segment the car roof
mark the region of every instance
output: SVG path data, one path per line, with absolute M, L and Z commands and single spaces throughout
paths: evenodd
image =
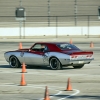
M 60 44 L 65 43 L 70 44 L 67 42 L 37 42 L 35 43 L 44 44 Z

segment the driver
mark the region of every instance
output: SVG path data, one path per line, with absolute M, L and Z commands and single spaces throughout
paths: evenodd
M 45 45 L 43 43 L 41 46 L 41 51 L 44 51 L 45 47 Z

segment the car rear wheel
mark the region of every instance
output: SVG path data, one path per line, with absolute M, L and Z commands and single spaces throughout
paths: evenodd
M 9 63 L 12 68 L 17 68 L 21 66 L 20 62 L 18 60 L 15 56 L 11 56 L 9 60 Z
M 51 69 L 56 70 L 58 70 L 62 68 L 62 66 L 60 62 L 57 58 L 53 57 L 54 58 L 51 58 L 49 62 Z
M 72 66 L 76 69 L 79 69 L 83 67 L 85 65 L 83 64 L 81 65 L 76 65 Z

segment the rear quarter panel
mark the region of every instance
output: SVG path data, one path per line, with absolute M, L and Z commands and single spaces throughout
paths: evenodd
M 52 57 L 54 57 L 58 58 L 62 65 L 64 65 L 69 64 L 70 58 L 70 56 L 66 54 L 58 52 L 50 52 L 49 55 L 49 59 Z

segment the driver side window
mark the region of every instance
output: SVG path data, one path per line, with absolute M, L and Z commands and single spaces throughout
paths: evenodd
M 48 47 L 44 44 L 35 44 L 31 49 L 35 51 L 39 51 L 43 52 L 48 50 Z
M 40 51 L 41 49 L 41 44 L 37 44 L 33 46 L 32 49 L 32 50 L 36 51 Z

